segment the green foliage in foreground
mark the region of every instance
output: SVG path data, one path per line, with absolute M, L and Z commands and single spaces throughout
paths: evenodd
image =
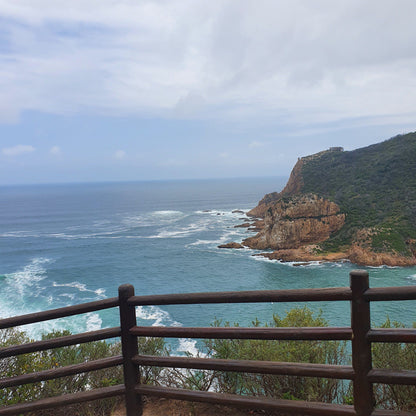
M 258 340 L 208 340 L 206 344 L 212 356 L 216 358 L 269 361 L 318 363 L 325 364 L 339 364 L 347 362 L 345 342 L 327 341 L 280 341 Z M 223 392 L 299 400 L 319 401 L 330 402 L 339 401 L 343 394 L 342 384 L 335 380 L 319 378 L 251 374 L 225 372 L 217 375 L 217 382 L 218 390 Z M 314 317 L 312 311 L 306 307 L 302 309 L 293 309 L 287 313 L 284 319 L 274 314 L 273 321 L 265 326 L 272 327 L 320 327 L 327 326 L 327 322 L 319 315 Z M 256 327 L 262 326 L 257 320 L 252 324 Z M 229 326 L 229 322 L 224 325 Z
M 175 369 L 163 369 L 156 367 L 141 367 L 141 382 L 175 387 L 278 398 L 352 404 L 351 387 L 348 382 L 323 378 L 263 375 L 215 371 Z M 206 340 L 204 356 L 215 358 L 249 360 L 320 363 L 324 364 L 347 365 L 351 363 L 345 342 L 325 341 L 274 341 L 252 340 Z M 8 377 L 97 359 L 120 354 L 120 343 L 95 342 L 7 358 L 0 361 L 0 378 Z M 57 395 L 78 392 L 123 383 L 122 371 L 121 367 L 117 367 L 53 380 L 0 390 L 0 406 L 34 400 Z M 373 368 L 382 368 L 416 370 L 416 344 L 383 344 L 373 343 Z M 377 407 L 398 410 L 416 410 L 416 386 L 375 385 L 374 391 Z M 99 400 L 50 410 L 31 412 L 30 416 L 61 416 L 70 414 L 76 416 L 109 416 L 121 398 Z M 306 307 L 291 309 L 283 318 L 275 314 L 272 321 L 264 326 L 270 327 L 324 327 L 328 324 L 319 314 L 315 315 Z M 170 352 L 163 339 L 147 338 L 138 338 L 139 353 L 151 355 L 169 355 Z M 0 347 L 4 347 L 31 342 L 24 333 L 13 330 L 2 330 L 0 334 Z M 48 333 L 43 339 L 48 339 L 64 335 L 70 335 L 68 331 Z M 392 323 L 387 319 L 382 326 L 386 328 L 404 326 L 396 322 Z M 259 328 L 263 325 L 256 319 L 252 325 Z M 219 326 L 222 324 L 218 321 L 212 325 Z
M 375 228 L 378 232 L 371 242 L 372 249 L 376 251 L 394 251 L 403 255 L 412 255 L 409 246 L 405 244 L 407 239 L 416 239 L 416 133 L 410 133 L 370 146 L 352 151 L 340 152 L 326 152 L 305 162 L 302 169 L 303 185 L 302 192 L 315 193 L 336 202 L 346 215 L 346 225 L 322 246 L 327 250 L 335 250 L 350 243 L 356 231 L 362 228 Z
M 41 371 L 94 360 L 119 354 L 119 344 L 107 344 L 104 340 L 90 343 L 58 348 L 35 353 L 21 355 L 0 360 L 0 378 L 9 377 L 28 373 Z M 122 371 L 119 367 L 101 370 L 35 383 L 0 390 L 0 405 L 10 405 L 27 401 L 33 401 L 57 395 L 81 392 L 89 389 L 103 387 L 122 383 Z M 76 416 L 109 415 L 118 399 L 107 399 L 100 401 L 95 401 L 62 408 L 33 412 L 28 415 L 45 416 L 57 416 L 70 414 Z M 27 343 L 32 341 L 22 332 L 14 330 L 2 330 L 0 334 L 0 347 Z M 57 337 L 70 335 L 70 331 L 55 331 L 46 335 L 42 336 L 42 340 L 52 339 Z
M 416 345 L 408 343 L 374 343 L 372 352 L 373 354 L 373 367 L 396 370 L 416 370 Z M 397 410 L 403 410 L 416 411 L 416 386 L 377 384 L 375 387 L 375 395 L 378 407 L 387 408 Z M 398 322 L 391 322 L 388 318 L 382 326 L 384 328 L 401 328 L 405 326 Z M 413 327 L 416 328 L 416 323 L 413 323 Z

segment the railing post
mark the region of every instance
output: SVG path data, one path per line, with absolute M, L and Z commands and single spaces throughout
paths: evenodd
M 134 296 L 134 286 L 127 284 L 119 286 L 119 307 L 120 315 L 121 337 L 123 361 L 125 392 L 126 416 L 142 416 L 142 398 L 134 390 L 136 385 L 140 380 L 140 375 L 138 366 L 131 361 L 132 357 L 138 354 L 138 350 L 137 337 L 130 334 L 129 329 L 136 325 L 136 320 L 135 307 L 127 304 L 127 299 L 132 296 Z
M 351 310 L 352 346 L 352 364 L 355 374 L 353 382 L 353 389 L 354 405 L 357 416 L 370 416 L 374 407 L 374 399 L 372 383 L 368 382 L 368 373 L 372 367 L 371 344 L 367 339 L 367 334 L 371 327 L 370 316 L 370 303 L 363 298 L 363 294 L 369 287 L 369 276 L 367 271 L 359 270 L 354 270 L 350 272 L 350 285 L 352 293 Z

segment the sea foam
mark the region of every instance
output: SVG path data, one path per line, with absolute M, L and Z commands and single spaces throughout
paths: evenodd
M 55 282 L 48 283 L 47 265 L 54 262 L 49 258 L 39 257 L 33 259 L 19 270 L 13 273 L 5 274 L 1 284 L 2 296 L 0 300 L 0 317 L 4 318 L 14 316 L 46 310 L 52 307 L 67 306 L 68 300 L 71 305 L 76 299 L 79 304 L 77 293 L 84 292 L 92 294 L 90 300 L 97 300 L 105 297 L 105 290 L 101 288 L 97 289 L 89 289 L 85 284 L 78 282 L 63 283 L 59 284 Z M 96 312 L 67 318 L 42 322 L 25 326 L 23 330 L 33 339 L 39 339 L 43 333 L 59 330 L 68 329 L 72 332 L 83 332 L 87 330 L 93 330 L 100 329 L 102 324 L 100 317 Z M 64 288 L 62 292 L 51 291 L 51 287 Z
M 153 321 L 150 326 L 182 326 L 182 324 L 172 319 L 168 312 L 156 306 L 137 306 L 136 309 L 136 314 L 137 318 L 142 320 Z

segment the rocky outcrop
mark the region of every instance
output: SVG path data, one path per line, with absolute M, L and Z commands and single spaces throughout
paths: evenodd
M 348 258 L 347 254 L 341 252 L 320 254 L 315 251 L 316 247 L 314 244 L 309 246 L 305 246 L 301 248 L 295 249 L 286 249 L 278 250 L 268 253 L 262 253 L 257 255 L 260 256 L 265 257 L 271 260 L 279 260 L 285 262 L 299 262 L 322 261 L 333 262 L 338 261 L 347 260 Z
M 267 204 L 267 209 L 264 215 L 264 225 L 262 229 L 256 236 L 245 239 L 242 244 L 254 249 L 271 249 L 275 250 L 288 249 L 295 249 L 305 245 L 318 243 L 326 240 L 333 233 L 339 230 L 345 224 L 345 214 L 340 213 L 340 209 L 337 204 L 313 194 L 301 195 L 289 198 L 282 198 L 275 202 Z
M 251 226 L 251 223 L 247 222 L 245 222 L 245 223 L 233 226 L 235 227 L 233 228 L 247 228 Z
M 406 242 L 411 248 L 413 256 L 407 256 L 394 252 L 376 252 L 372 250 L 368 243 L 369 239 L 374 231 L 370 229 L 358 230 L 354 238 L 354 243 L 342 252 L 330 252 L 322 253 L 319 245 L 313 244 L 295 248 L 280 249 L 270 252 L 257 254 L 272 260 L 277 260 L 285 262 L 297 262 L 326 261 L 331 262 L 348 260 L 360 266 L 370 266 L 377 267 L 382 265 L 403 267 L 416 265 L 416 250 L 414 250 L 415 241 L 410 239 Z
M 249 231 L 253 231 L 258 232 L 262 230 L 264 226 L 264 220 L 257 220 L 253 222 L 248 229 Z
M 398 266 L 403 267 L 408 266 L 412 266 L 416 265 L 416 258 L 413 254 L 413 257 L 405 256 L 392 252 L 391 253 L 385 252 L 375 252 L 365 247 L 363 247 L 357 244 L 353 244 L 348 251 L 347 258 L 353 263 L 358 265 L 367 266 L 373 266 L 375 267 L 383 265 L 392 266 Z
M 236 249 L 241 249 L 245 247 L 241 244 L 236 242 L 231 242 L 229 243 L 223 244 L 218 246 L 218 248 Z
M 259 230 L 257 235 L 244 240 L 243 244 L 254 249 L 275 250 L 264 255 L 270 258 L 288 261 L 336 260 L 346 258 L 359 265 L 378 265 L 401 266 L 416 265 L 416 204 L 416 163 L 416 132 L 397 136 L 383 142 L 351 151 L 336 147 L 298 159 L 283 190 L 265 195 L 258 205 L 246 214 L 256 220 L 263 219 L 264 223 L 257 222 L 255 227 L 248 227 L 248 231 Z
M 305 158 L 299 158 L 293 169 L 291 173 L 288 181 L 286 185 L 283 190 L 279 193 L 275 192 L 267 194 L 260 201 L 258 205 L 247 213 L 248 216 L 264 218 L 269 205 L 272 203 L 277 201 L 284 196 L 290 196 L 299 193 L 302 187 L 303 183 L 301 172 L 302 172 L 302 168 Z

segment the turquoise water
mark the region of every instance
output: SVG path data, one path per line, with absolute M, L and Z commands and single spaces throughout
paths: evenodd
M 251 209 L 265 193 L 282 189 L 286 178 L 254 178 L 246 179 L 57 185 L 0 187 L 0 316 L 5 317 L 117 296 L 119 284 L 130 283 L 136 287 L 136 294 L 181 293 L 186 292 L 301 288 L 347 286 L 350 270 L 358 267 L 349 263 L 315 263 L 299 266 L 270 261 L 252 255 L 255 251 L 217 249 L 218 244 L 231 241 L 239 241 L 251 234 L 245 229 L 233 227 L 245 221 L 245 216 L 231 211 Z M 273 313 L 283 314 L 295 304 L 246 304 L 242 305 L 165 306 L 138 309 L 139 323 L 146 325 L 209 325 L 215 319 L 246 324 L 257 318 L 263 321 L 271 320 Z M 65 328 L 77 332 L 118 325 L 117 310 L 109 310 L 25 327 L 31 336 L 39 338 L 41 331 Z M 371 286 L 416 285 L 416 268 L 369 268 Z M 414 302 L 376 303 L 372 307 L 372 319 L 375 324 L 383 322 L 386 316 L 410 324 L 416 320 Z M 349 305 L 345 302 L 336 302 L 328 305 L 322 303 L 310 305 L 315 309 L 321 309 L 331 325 L 349 325 Z M 194 344 L 182 339 L 175 347 L 179 350 L 192 349 Z

